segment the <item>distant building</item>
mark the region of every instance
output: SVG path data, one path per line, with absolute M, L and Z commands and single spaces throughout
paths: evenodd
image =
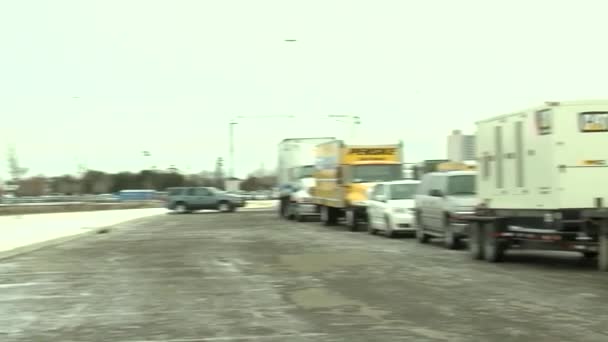
M 229 192 L 236 192 L 240 190 L 240 185 L 244 181 L 240 179 L 235 177 L 231 177 L 224 180 L 224 186 L 226 191 Z
M 447 141 L 447 156 L 450 161 L 454 161 L 458 162 L 469 161 L 475 160 L 475 135 L 463 135 L 460 130 L 454 130 L 451 135 L 448 136 Z

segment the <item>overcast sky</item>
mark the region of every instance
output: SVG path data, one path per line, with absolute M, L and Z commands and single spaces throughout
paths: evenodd
M 264 163 L 268 167 L 275 166 L 277 141 L 294 136 L 345 136 L 349 125 L 320 118 L 328 114 L 359 115 L 363 120 L 357 131 L 360 137 L 381 142 L 404 140 L 407 161 L 446 157 L 446 137 L 453 128 L 472 132 L 477 119 L 534 106 L 545 100 L 606 98 L 608 71 L 605 15 L 608 10 L 606 1 L 578 1 L 398 0 L 299 0 L 165 0 L 0 0 L 0 174 L 6 175 L 6 144 L 15 143 L 22 164 L 30 169 L 30 175 L 41 173 L 49 175 L 75 172 L 78 159 L 90 168 L 109 171 L 134 170 L 154 164 L 164 168 L 172 164 L 192 172 L 213 168 L 215 157 L 228 157 L 228 121 L 233 116 L 296 115 L 310 119 L 242 119 L 236 129 L 236 169 L 239 176 Z M 153 156 L 144 161 L 140 151 L 149 150 Z M 288 44 L 284 39 L 298 39 Z

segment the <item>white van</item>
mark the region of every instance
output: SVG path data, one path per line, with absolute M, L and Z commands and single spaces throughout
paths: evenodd
M 479 202 L 476 196 L 476 171 L 447 171 L 443 172 L 435 172 L 424 174 L 415 196 L 415 206 L 417 226 L 416 235 L 419 242 L 426 243 L 432 237 L 439 237 L 444 239 L 446 247 L 453 249 L 459 248 L 461 239 L 466 238 L 466 230 L 468 223 L 463 218 L 474 213 L 475 207 Z
M 401 233 L 415 233 L 414 214 L 414 197 L 418 186 L 420 182 L 415 180 L 401 180 L 399 181 L 382 182 L 374 185 L 370 192 L 367 208 L 368 221 L 368 230 L 372 235 L 379 231 L 383 231 L 386 236 L 391 238 Z

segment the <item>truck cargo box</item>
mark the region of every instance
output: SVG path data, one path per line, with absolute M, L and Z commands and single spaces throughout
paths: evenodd
M 605 205 L 608 198 L 608 186 L 604 185 L 608 177 L 608 100 L 597 100 L 596 101 L 548 102 L 541 106 L 477 122 L 477 141 L 476 152 L 479 172 L 477 180 L 478 192 L 481 201 L 491 209 L 537 209 L 542 210 L 594 208 Z

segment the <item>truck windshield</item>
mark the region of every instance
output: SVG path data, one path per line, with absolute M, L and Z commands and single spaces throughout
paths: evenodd
M 415 193 L 417 188 L 417 184 L 392 184 L 390 187 L 390 194 L 391 199 L 395 200 L 408 199 L 412 199 Z
M 448 177 L 448 195 L 472 195 L 476 194 L 475 175 L 455 175 Z
M 352 167 L 352 183 L 374 182 L 378 182 L 398 180 L 402 178 L 402 166 L 399 164 L 393 164 L 389 165 L 356 165 Z

